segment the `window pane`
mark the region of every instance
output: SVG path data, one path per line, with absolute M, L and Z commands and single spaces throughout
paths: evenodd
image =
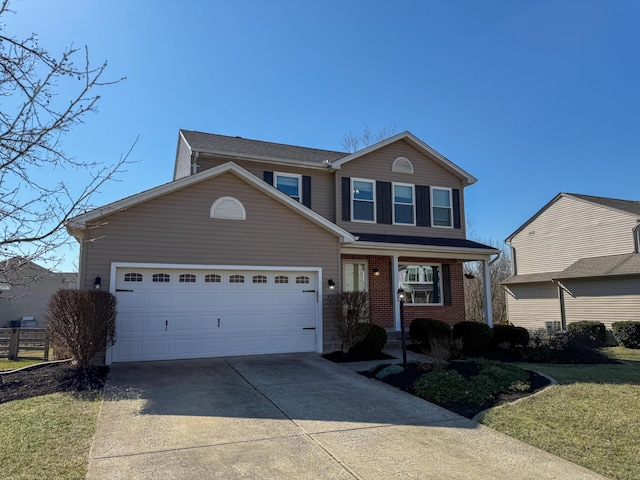
M 441 304 L 440 293 L 441 289 L 440 280 L 440 266 L 430 265 L 399 265 L 398 275 L 399 281 L 399 288 L 404 289 L 406 297 L 406 303 L 411 304 Z
M 363 220 L 374 221 L 374 205 L 372 202 L 368 202 L 354 201 L 353 204 L 354 209 L 353 214 L 353 218 L 357 220 Z
M 353 200 L 366 200 L 373 201 L 373 182 L 353 181 Z
M 433 188 L 433 202 L 434 206 L 443 207 L 451 207 L 450 195 L 450 191 L 446 190 L 437 189 Z
M 413 204 L 413 188 L 409 186 L 405 186 L 395 185 L 394 188 L 394 201 L 401 203 Z
M 280 176 L 276 176 L 276 187 L 281 191 L 289 196 L 299 198 L 299 179 L 296 177 Z
M 367 267 L 365 263 L 345 262 L 343 265 L 343 271 L 344 291 L 348 292 L 359 291 L 367 291 Z
M 413 213 L 413 206 L 411 205 L 396 204 L 394 207 L 395 211 L 394 213 L 395 217 L 395 223 L 414 224 Z
M 450 213 L 452 211 L 448 208 L 443 208 L 433 207 L 433 224 L 436 226 L 451 226 L 451 217 Z

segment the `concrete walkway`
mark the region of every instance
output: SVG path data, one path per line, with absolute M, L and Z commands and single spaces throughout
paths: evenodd
M 96 479 L 389 479 L 599 479 L 603 477 L 412 396 L 323 359 L 315 353 L 112 365 L 91 451 L 87 479 Z

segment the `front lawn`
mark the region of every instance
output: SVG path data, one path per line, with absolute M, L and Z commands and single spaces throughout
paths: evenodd
M 101 399 L 101 393 L 89 392 L 84 394 L 72 393 L 58 393 L 0 404 L 0 474 L 1 478 L 22 479 L 83 479 L 86 474 L 88 453 L 95 430 Z
M 28 359 L 10 360 L 6 358 L 2 358 L 0 361 L 0 371 L 7 371 L 21 368 L 36 364 L 41 363 L 45 361 L 44 359 Z
M 519 364 L 522 368 L 540 371 L 556 379 L 559 383 L 536 396 L 524 400 L 515 405 L 508 405 L 492 409 L 484 414 L 480 420 L 483 424 L 606 476 L 616 479 L 640 479 L 640 467 L 638 463 L 640 456 L 640 350 L 631 350 L 620 347 L 608 349 L 611 355 L 630 364 L 579 365 Z

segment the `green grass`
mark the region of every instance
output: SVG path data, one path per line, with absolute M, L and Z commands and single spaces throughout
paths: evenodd
M 482 423 L 502 432 L 576 463 L 610 478 L 627 480 L 640 479 L 640 401 L 640 350 L 631 350 L 620 347 L 607 349 L 608 353 L 618 359 L 626 361 L 630 365 L 578 365 L 520 364 L 524 368 L 541 371 L 555 378 L 559 384 L 536 396 L 526 399 L 515 405 L 508 405 L 490 410 L 482 418 Z
M 88 453 L 95 430 L 101 397 L 97 395 L 81 397 L 71 394 L 58 393 L 24 400 L 17 400 L 0 405 L 0 477 L 16 480 L 37 479 L 83 479 L 86 474 Z
M 0 361 L 0 371 L 13 370 L 44 362 L 44 359 L 28 359 L 10 360 L 3 357 Z

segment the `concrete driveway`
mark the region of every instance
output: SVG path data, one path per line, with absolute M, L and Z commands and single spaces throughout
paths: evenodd
M 374 380 L 368 379 L 314 354 L 303 354 L 126 364 L 114 364 L 110 373 L 91 451 L 87 479 L 95 479 L 379 479 L 594 479 L 603 477 Z

